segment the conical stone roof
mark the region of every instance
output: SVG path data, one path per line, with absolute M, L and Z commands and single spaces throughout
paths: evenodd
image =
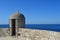
M 18 11 L 15 13 L 11 16 L 10 15 L 10 19 L 24 19 L 25 18 L 23 14 L 19 13 L 19 11 Z

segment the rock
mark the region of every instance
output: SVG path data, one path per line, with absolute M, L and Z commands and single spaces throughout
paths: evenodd
M 28 29 L 20 28 L 19 30 L 21 31 L 19 33 L 21 34 L 17 34 L 21 36 L 15 37 L 9 36 L 9 32 L 8 28 L 3 28 L 1 29 L 0 30 L 0 40 L 60 40 L 60 32 L 50 31 L 44 30 L 40 30 Z

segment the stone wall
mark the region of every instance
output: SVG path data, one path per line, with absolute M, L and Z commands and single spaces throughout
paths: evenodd
M 0 37 L 0 39 L 5 40 L 3 39 L 8 40 L 60 40 L 60 32 L 49 31 L 45 30 L 39 30 L 29 29 L 25 29 L 21 28 L 18 30 L 21 30 L 17 33 L 20 33 L 20 37 L 19 35 L 18 38 L 14 37 L 12 37 L 6 34 L 9 34 L 9 31 L 6 31 L 9 29 L 1 29 L 3 30 L 4 34 L 6 37 L 2 37 L 4 36 Z M 0 34 L 0 35 L 4 35 L 3 34 Z M 2 33 L 2 31 L 0 32 L 1 33 Z

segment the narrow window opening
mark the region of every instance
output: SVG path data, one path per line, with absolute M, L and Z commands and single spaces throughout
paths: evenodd
M 16 19 L 12 19 L 11 22 L 12 20 L 12 30 L 11 35 L 14 36 L 16 35 L 16 28 L 15 23 L 16 25 Z

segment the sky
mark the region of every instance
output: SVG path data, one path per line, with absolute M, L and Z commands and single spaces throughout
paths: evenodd
M 14 14 L 18 9 L 19 11 L 19 12 L 23 14 L 25 16 L 26 20 L 26 24 L 60 24 L 60 0 L 0 0 L 0 24 L 9 24 L 9 20 L 11 15 Z

